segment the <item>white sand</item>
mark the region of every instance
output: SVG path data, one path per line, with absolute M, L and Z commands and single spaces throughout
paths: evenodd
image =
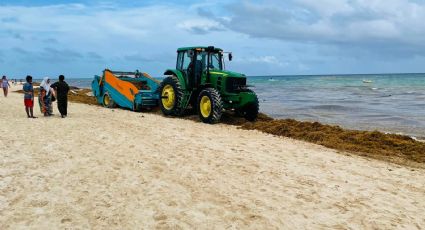
M 0 95 L 0 229 L 66 229 L 138 229 L 142 228 L 203 229 L 294 229 L 341 228 L 418 229 L 425 228 L 425 170 L 409 168 L 341 153 L 320 146 L 252 131 L 246 131 L 224 125 L 208 125 L 186 120 L 165 118 L 157 115 L 137 113 L 117 109 L 113 110 L 79 104 L 69 104 L 69 118 L 63 120 L 57 115 L 51 118 L 27 119 L 23 107 L 23 95 L 11 93 L 8 99 Z M 36 104 L 36 115 L 40 114 Z

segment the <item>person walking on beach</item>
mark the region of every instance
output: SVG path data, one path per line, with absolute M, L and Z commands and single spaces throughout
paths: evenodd
M 7 76 L 3 76 L 2 78 L 1 87 L 3 88 L 4 96 L 7 97 L 8 93 L 8 89 L 10 86 L 10 85 L 6 77 Z
M 24 101 L 25 109 L 28 118 L 38 118 L 33 115 L 34 96 L 34 92 L 32 82 L 32 76 L 29 76 L 29 74 L 26 78 L 26 82 L 23 86 L 24 96 Z
M 45 115 L 43 116 L 52 116 L 52 100 L 51 100 L 54 93 L 50 85 L 50 79 L 47 77 L 45 77 L 41 83 L 40 85 L 39 94 L 39 103 L 41 112 Z
M 65 79 L 64 75 L 60 75 L 59 78 L 59 80 L 50 86 L 56 90 L 57 101 L 58 109 L 61 114 L 61 117 L 64 118 L 67 116 L 67 106 L 68 98 L 67 98 L 69 90 L 70 89 L 68 84 L 63 80 Z

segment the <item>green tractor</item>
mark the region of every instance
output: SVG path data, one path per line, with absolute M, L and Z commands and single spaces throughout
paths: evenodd
M 179 48 L 177 51 L 177 60 L 176 69 L 169 69 L 163 74 L 168 76 L 162 82 L 158 90 L 160 94 L 160 100 L 159 105 L 164 115 L 179 116 L 183 115 L 186 109 L 190 106 L 197 111 L 201 120 L 206 123 L 216 123 L 220 121 L 223 110 L 231 110 L 244 117 L 250 121 L 254 121 L 257 117 L 259 109 L 259 104 L 257 96 L 253 91 L 249 89 L 246 83 L 247 79 L 245 75 L 225 70 L 224 61 L 224 53 L 222 49 L 210 46 L 206 47 L 191 47 Z M 229 61 L 232 61 L 232 54 L 228 52 Z

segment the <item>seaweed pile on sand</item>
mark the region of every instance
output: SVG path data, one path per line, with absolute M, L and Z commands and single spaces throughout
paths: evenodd
M 92 95 L 92 90 L 88 89 L 77 89 L 75 90 L 71 90 L 71 91 L 68 95 L 68 100 L 72 102 L 83 103 L 83 104 L 98 105 L 98 103 L 95 97 L 93 96 Z
M 344 129 L 338 126 L 328 125 L 317 122 L 305 122 L 292 119 L 274 119 L 264 114 L 260 113 L 256 122 L 249 122 L 242 118 L 230 113 L 224 113 L 222 117 L 221 122 L 228 125 L 234 125 L 246 130 L 256 130 L 277 136 L 291 138 L 321 145 L 330 148 L 358 155 L 404 165 L 416 167 L 425 167 L 425 143 L 415 140 L 408 136 L 393 134 L 387 134 L 377 131 L 365 131 Z M 198 116 L 192 114 L 184 117 L 184 119 L 194 120 L 198 120 Z
M 263 114 L 257 122 L 246 122 L 240 125 L 240 128 L 250 130 L 257 130 L 278 136 L 282 136 L 305 141 L 321 145 L 330 148 L 368 157 L 388 161 L 394 163 L 418 167 L 424 167 L 425 159 L 425 143 L 415 140 L 408 136 L 393 134 L 387 134 L 377 131 L 368 131 L 350 130 L 344 129 L 338 126 L 327 125 L 316 122 L 303 122 L 291 119 L 272 119 Z

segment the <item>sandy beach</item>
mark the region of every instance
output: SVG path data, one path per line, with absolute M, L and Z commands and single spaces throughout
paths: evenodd
M 320 146 L 287 138 L 276 137 L 256 131 L 241 130 L 236 127 L 222 124 L 208 125 L 194 121 L 168 118 L 153 114 L 139 113 L 117 109 L 108 109 L 97 106 L 69 103 L 69 118 L 61 119 L 55 106 L 55 116 L 47 118 L 41 116 L 37 104 L 34 109 L 38 119 L 27 119 L 23 105 L 23 95 L 11 92 L 8 98 L 0 97 L 0 157 L 0 229 L 164 229 L 393 229 L 425 229 L 425 170 L 397 165 L 340 152 Z

